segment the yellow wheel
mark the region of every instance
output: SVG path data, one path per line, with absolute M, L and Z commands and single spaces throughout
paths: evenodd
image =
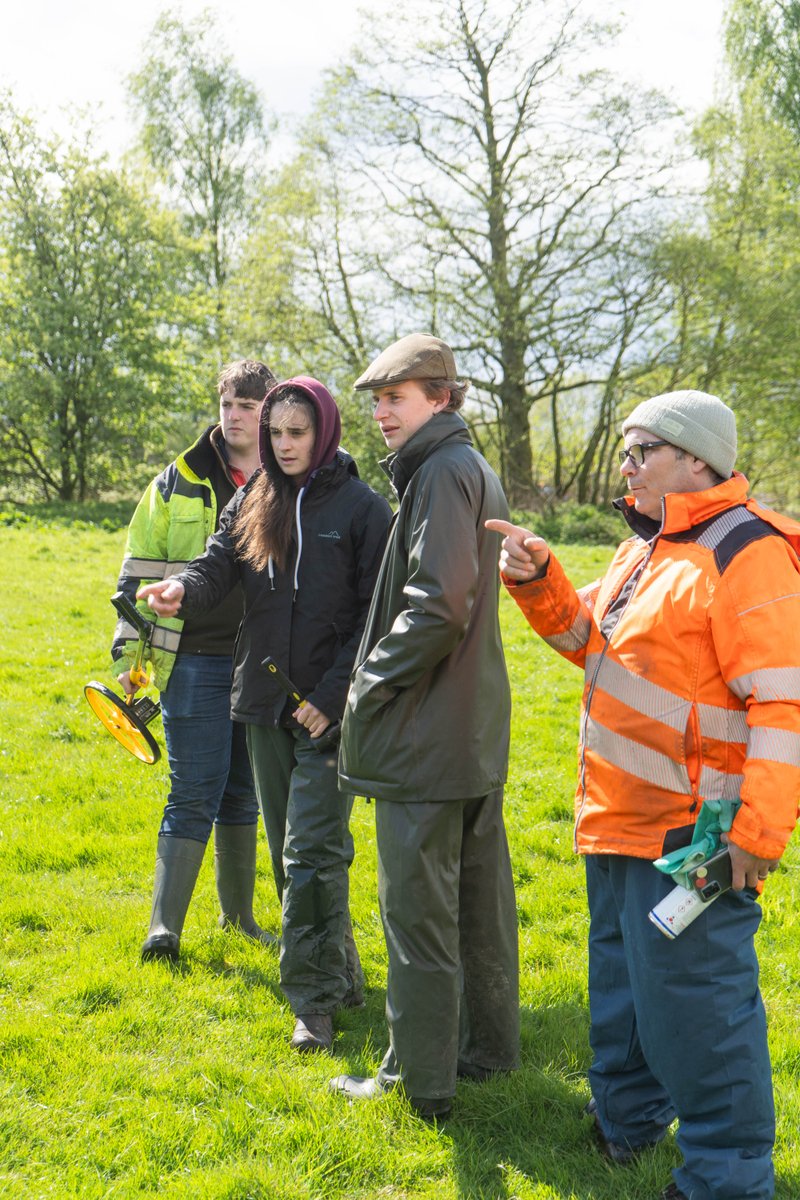
M 158 744 L 146 726 L 160 711 L 160 706 L 146 697 L 129 705 L 108 688 L 98 682 L 91 682 L 84 686 L 84 693 L 89 704 L 99 719 L 125 749 L 147 764 L 152 765 L 158 761 L 161 753 Z

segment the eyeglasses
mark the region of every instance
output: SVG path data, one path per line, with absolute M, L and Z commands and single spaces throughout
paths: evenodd
M 618 454 L 620 465 L 624 465 L 626 461 L 630 458 L 636 466 L 642 466 L 645 460 L 645 455 L 647 451 L 659 447 L 672 444 L 663 440 L 644 443 L 635 443 L 628 447 L 620 450 Z

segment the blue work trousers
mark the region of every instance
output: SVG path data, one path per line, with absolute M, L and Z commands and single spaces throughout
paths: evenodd
M 258 808 L 246 744 L 245 727 L 230 720 L 230 701 L 232 660 L 230 656 L 178 654 L 161 698 L 164 732 L 170 771 L 171 785 L 159 831 L 161 835 L 191 839 L 207 844 L 214 822 L 225 825 L 250 825 L 258 822 Z
M 585 862 L 590 913 L 589 984 L 593 1060 L 589 1078 L 602 1130 L 610 1141 L 635 1147 L 660 1140 L 676 1115 L 679 1122 L 676 1139 L 685 1161 L 673 1174 L 678 1187 L 689 1200 L 770 1200 L 774 1193 L 772 1154 L 775 1125 L 765 1014 L 759 990 L 754 938 L 762 913 L 752 892 L 728 892 L 712 903 L 674 941 L 667 938 L 648 920 L 648 913 L 675 885 L 648 861 L 622 856 L 588 855 Z

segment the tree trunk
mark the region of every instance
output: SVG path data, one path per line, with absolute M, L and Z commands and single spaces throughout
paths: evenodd
M 502 480 L 510 505 L 523 508 L 530 507 L 533 499 L 532 474 L 532 461 L 529 419 L 529 402 L 524 388 L 513 385 L 507 380 L 501 389 L 503 403 L 505 479 Z

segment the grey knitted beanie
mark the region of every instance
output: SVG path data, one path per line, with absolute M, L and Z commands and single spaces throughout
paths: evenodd
M 731 476 L 735 464 L 737 448 L 736 420 L 733 411 L 717 397 L 700 391 L 689 390 L 666 393 L 641 402 L 624 421 L 622 427 L 623 436 L 630 428 L 641 428 L 699 458 L 725 479 Z

